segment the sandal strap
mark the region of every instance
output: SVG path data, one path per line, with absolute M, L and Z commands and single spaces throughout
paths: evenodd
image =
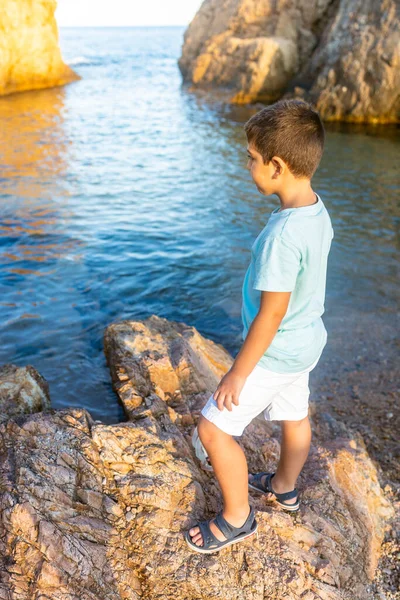
M 214 520 L 214 522 L 227 539 L 229 539 L 233 537 L 234 532 L 234 528 L 230 523 L 226 521 L 222 515 L 222 511 L 218 513 Z
M 251 483 L 254 484 L 254 483 L 258 485 L 254 486 L 257 487 L 261 490 L 265 492 L 275 493 L 272 488 L 271 485 L 271 480 L 272 476 L 276 473 L 263 472 L 253 474 L 253 479 Z M 266 475 L 265 482 L 265 483 L 262 482 L 262 478 Z
M 273 493 L 279 501 L 284 502 L 284 501 L 296 498 L 298 495 L 298 491 L 295 487 L 292 491 L 282 493 L 278 493 L 273 490 L 271 481 L 275 473 L 262 472 L 253 475 L 253 482 L 257 483 L 261 489 L 267 492 Z M 262 483 L 262 478 L 264 475 L 266 476 L 264 486 Z
M 223 516 L 222 511 L 218 513 L 214 520 L 215 523 L 227 539 L 231 539 L 236 536 L 243 532 L 248 532 L 250 527 L 254 520 L 254 511 L 253 507 L 250 507 L 250 511 L 248 516 L 244 524 L 240 527 L 236 527 L 230 524 Z
M 292 499 L 297 497 L 298 496 L 298 492 L 296 488 L 294 490 L 287 492 L 279 494 L 275 492 L 274 493 L 278 500 L 280 501 L 284 501 Z
M 210 521 L 201 521 L 197 524 L 201 532 L 203 540 L 203 548 L 209 548 L 216 545 L 216 548 L 221 542 L 216 537 L 210 528 Z

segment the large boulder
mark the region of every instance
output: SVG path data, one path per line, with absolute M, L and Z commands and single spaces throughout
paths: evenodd
M 125 321 L 110 325 L 105 332 L 105 350 L 114 385 L 130 421 L 110 426 L 93 420 L 87 410 L 71 409 L 13 416 L 0 426 L 0 599 L 109 600 L 194 600 L 199 598 L 233 600 L 301 600 L 368 600 L 368 587 L 377 565 L 383 533 L 394 511 L 380 489 L 376 471 L 360 438 L 350 437 L 344 425 L 325 415 L 319 413 L 311 453 L 298 484 L 303 494 L 300 514 L 290 516 L 258 495 L 250 494 L 259 525 L 259 536 L 210 555 L 195 554 L 187 547 L 182 534 L 199 518 L 212 517 L 221 506 L 220 490 L 214 475 L 200 469 L 189 441 L 202 406 L 233 360 L 223 347 L 201 336 L 195 328 L 153 316 L 145 321 Z M 274 468 L 279 452 L 279 427 L 258 417 L 239 439 L 252 469 Z
M 226 101 L 235 103 L 260 102 L 271 103 L 283 97 L 302 97 L 315 104 L 324 120 L 366 121 L 388 123 L 400 120 L 400 36 L 399 3 L 395 0 L 321 0 L 317 2 L 302 0 L 285 0 L 279 2 L 252 0 L 205 0 L 184 34 L 182 54 L 178 62 L 184 81 L 192 83 L 192 87 L 218 91 Z
M 63 85 L 81 78 L 74 71 L 63 62 L 58 43 L 58 32 L 55 18 L 56 0 L 3 0 L 0 4 L 0 95 L 29 90 Z

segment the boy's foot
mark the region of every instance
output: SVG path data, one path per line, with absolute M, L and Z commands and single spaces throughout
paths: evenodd
M 275 474 L 268 473 L 256 474 L 248 473 L 248 480 L 251 485 L 259 491 L 263 492 L 268 500 L 276 499 L 279 505 L 285 508 L 297 510 L 299 506 L 299 500 L 296 488 L 290 491 L 287 487 L 281 485 L 278 480 L 275 480 Z M 274 482 L 274 486 L 272 488 L 272 478 Z M 286 497 L 286 495 L 291 497 Z
M 234 518 L 222 512 L 223 517 L 232 525 L 235 527 L 242 527 L 246 521 L 249 515 L 250 505 L 249 508 L 244 516 Z M 193 543 L 194 543 L 198 546 L 203 546 L 203 540 L 201 532 L 199 527 L 195 526 L 189 530 L 189 534 Z M 214 524 L 214 518 L 210 523 L 210 528 L 212 532 L 219 541 L 225 541 L 227 538 L 221 531 L 215 523 Z

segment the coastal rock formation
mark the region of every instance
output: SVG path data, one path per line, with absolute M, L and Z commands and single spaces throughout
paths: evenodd
M 235 103 L 261 102 L 270 103 L 284 97 L 302 97 L 315 105 L 324 120 L 364 121 L 386 123 L 400 121 L 400 4 L 395 0 L 321 0 L 315 3 L 302 0 L 284 0 L 278 3 L 271 0 L 205 0 L 184 34 L 182 54 L 178 62 L 184 81 L 191 83 L 193 88 L 218 90 L 227 101 Z
M 3 0 L 0 5 L 0 95 L 5 95 L 10 93 L 63 85 L 67 83 L 81 78 L 72 69 L 63 63 L 58 43 L 58 33 L 56 21 L 54 15 L 56 7 L 56 0 Z
M 290 516 L 258 495 L 250 496 L 259 525 L 259 536 L 210 555 L 198 555 L 187 548 L 182 533 L 198 519 L 212 517 L 221 506 L 220 490 L 213 474 L 200 469 L 189 442 L 203 404 L 233 361 L 223 347 L 203 337 L 192 327 L 153 316 L 145 321 L 125 321 L 110 325 L 105 332 L 105 351 L 115 388 L 125 408 L 130 421 L 109 426 L 93 420 L 85 409 L 49 410 L 31 415 L 12 416 L 0 426 L 0 599 L 105 600 L 175 600 L 182 599 L 270 600 L 368 600 L 368 585 L 376 567 L 384 530 L 393 511 L 379 486 L 376 471 L 360 438 L 349 437 L 345 426 L 325 415 L 318 415 L 312 451 L 298 487 L 303 491 L 301 513 Z M 240 440 L 252 469 L 273 468 L 279 452 L 278 426 L 256 418 Z

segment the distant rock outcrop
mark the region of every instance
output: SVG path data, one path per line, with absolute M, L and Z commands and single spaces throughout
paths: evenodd
M 195 328 L 153 316 L 145 321 L 125 321 L 110 325 L 105 332 L 105 351 L 115 387 L 130 421 L 109 426 L 93 420 L 84 409 L 46 410 L 30 415 L 15 415 L 15 401 L 9 396 L 11 413 L 0 429 L 0 600 L 28 600 L 49 598 L 56 600 L 192 600 L 196 599 L 299 600 L 369 600 L 368 586 L 376 567 L 384 531 L 393 512 L 378 483 L 376 470 L 366 451 L 361 438 L 350 437 L 345 426 L 323 414 L 318 416 L 311 453 L 298 483 L 303 496 L 300 514 L 290 516 L 258 495 L 250 496 L 259 525 L 259 536 L 210 555 L 194 554 L 186 545 L 182 535 L 197 519 L 212 517 L 221 506 L 221 492 L 213 474 L 200 469 L 189 441 L 201 408 L 233 361 L 223 347 L 201 336 Z M 279 453 L 279 426 L 258 418 L 247 429 L 240 441 L 252 469 L 273 469 Z M 17 392 L 16 381 L 27 391 L 31 383 L 31 371 L 7 366 L 0 377 L 0 397 Z M 36 402 L 23 402 L 34 411 L 41 408 Z M 40 375 L 34 380 L 43 385 L 43 398 L 48 393 Z
M 372 122 L 387 123 L 400 121 L 400 3 L 396 0 L 320 0 L 314 3 L 303 0 L 284 0 L 280 2 L 252 0 L 205 0 L 186 31 L 179 66 L 186 82 L 191 82 L 195 88 L 220 90 L 225 100 L 235 103 L 261 102 L 270 103 L 284 97 L 302 97 L 314 104 L 324 120 L 341 120 L 353 122 Z
M 54 14 L 56 6 L 56 0 L 2 0 L 0 7 L 0 95 L 4 95 L 17 92 L 63 85 L 81 78 L 72 69 L 63 63 L 58 43 L 58 31 Z

